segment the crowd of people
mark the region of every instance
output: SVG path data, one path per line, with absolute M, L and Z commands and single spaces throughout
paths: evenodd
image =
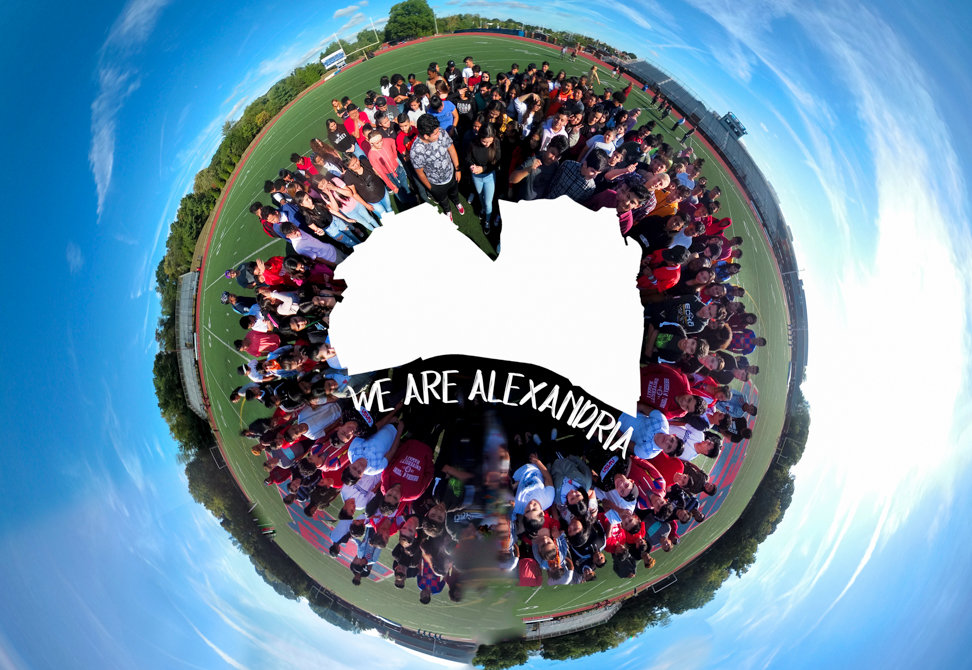
M 452 601 L 461 599 L 463 579 L 483 568 L 476 556 L 488 555 L 495 574 L 515 575 L 521 585 L 564 584 L 592 581 L 611 555 L 615 574 L 631 579 L 640 565 L 654 566 L 653 550 L 671 551 L 686 526 L 705 520 L 700 501 L 718 491 L 696 459 L 717 459 L 725 443 L 748 439 L 757 409 L 738 388 L 760 370 L 745 357 L 767 342 L 752 331 L 758 317 L 745 308 L 746 289 L 730 282 L 739 272 L 744 238 L 727 234 L 732 220 L 719 217 L 721 188 L 708 184 L 703 160 L 684 144 L 692 129 L 673 147 L 655 130 L 672 108 L 657 92 L 645 109 L 628 106 L 631 82 L 616 91 L 603 84 L 596 64 L 582 77 L 570 77 L 544 63 L 492 74 L 467 57 L 461 63 L 431 64 L 423 76 L 386 75 L 361 100 L 333 99 L 334 116 L 323 121 L 324 138 L 310 140 L 310 155 L 289 155 L 290 164 L 264 185 L 265 198 L 249 207 L 267 235 L 286 241 L 286 254 L 242 263 L 224 274 L 241 288 L 223 292 L 222 303 L 239 314 L 243 335 L 234 346 L 251 359 L 237 371 L 247 380 L 231 393 L 232 402 L 262 403 L 269 414 L 241 430 L 267 474 L 265 484 L 285 487 L 284 505 L 300 504 L 306 517 L 332 520 L 330 555 L 352 550 L 352 583 L 361 584 L 390 543 L 396 588 L 415 578 L 421 603 L 446 589 Z M 424 202 L 464 215 L 463 200 L 475 208 L 485 234 L 497 238 L 502 224 L 497 200 L 555 199 L 564 196 L 592 210 L 614 209 L 622 236 L 644 250 L 636 282 L 646 312 L 637 414 L 621 416 L 622 430 L 632 430 L 630 449 L 622 454 L 509 408 L 467 403 L 429 408 L 398 405 L 382 418 L 355 407 L 350 395 L 368 388 L 375 373 L 347 375 L 328 336 L 329 317 L 347 287 L 334 270 L 390 215 Z M 485 439 L 487 426 L 499 426 L 502 439 Z

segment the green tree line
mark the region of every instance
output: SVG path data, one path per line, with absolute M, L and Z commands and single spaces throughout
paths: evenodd
M 608 45 L 595 38 L 582 34 L 548 29 L 541 26 L 526 24 L 511 18 L 502 19 L 474 14 L 459 14 L 435 17 L 426 0 L 406 0 L 393 6 L 389 13 L 389 19 L 384 28 L 384 40 L 387 42 L 425 37 L 436 34 L 436 26 L 440 34 L 485 27 L 512 30 L 522 30 L 526 33 L 542 32 L 550 38 L 558 45 L 567 45 L 571 47 L 579 43 L 583 45 L 591 45 L 616 54 L 623 54 L 633 58 L 634 54 L 627 54 Z
M 672 616 L 702 607 L 710 602 L 724 582 L 733 576 L 743 576 L 754 563 L 759 545 L 776 530 L 792 500 L 795 481 L 789 470 L 801 459 L 809 435 L 810 409 L 801 391 L 796 388 L 795 410 L 788 418 L 785 434 L 781 438 L 783 447 L 779 458 L 774 460 L 742 515 L 710 548 L 677 573 L 678 581 L 657 593 L 647 590 L 625 601 L 613 618 L 598 627 L 572 634 L 538 641 L 522 639 L 480 646 L 473 663 L 487 670 L 501 670 L 524 664 L 532 657 L 538 656 L 547 660 L 570 660 L 613 649 L 648 628 L 667 624 Z
M 291 101 L 323 76 L 324 68 L 318 63 L 312 63 L 296 70 L 273 85 L 268 92 L 248 105 L 239 119 L 225 124 L 221 141 L 208 166 L 196 174 L 192 190 L 182 198 L 174 221 L 170 224 L 165 253 L 156 270 L 156 289 L 161 305 L 155 336 L 160 348 L 153 365 L 155 391 L 159 408 L 179 449 L 193 498 L 211 512 L 231 537 L 235 546 L 250 558 L 259 574 L 279 593 L 290 598 L 309 597 L 313 609 L 325 619 L 347 630 L 358 631 L 368 627 L 368 623 L 339 603 L 317 604 L 310 596 L 314 583 L 299 566 L 263 532 L 248 510 L 249 505 L 227 469 L 218 469 L 209 450 L 217 444 L 210 425 L 189 409 L 182 388 L 177 358 L 171 352 L 184 346 L 177 338 L 175 319 L 179 277 L 190 270 L 196 244 L 233 170 L 245 151 L 263 127 Z

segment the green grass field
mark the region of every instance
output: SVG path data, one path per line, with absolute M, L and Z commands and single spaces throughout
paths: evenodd
M 504 593 L 470 594 L 457 605 L 442 594 L 423 607 L 413 583 L 404 590 L 395 589 L 390 580 L 352 587 L 349 570 L 318 550 L 287 527 L 290 517 L 275 488 L 263 486 L 262 459 L 249 454 L 252 442 L 239 437 L 240 426 L 266 414 L 262 405 L 233 406 L 227 395 L 241 380 L 234 369 L 248 358 L 232 349 L 232 341 L 242 336 L 237 315 L 218 301 L 221 291 L 239 289 L 237 284 L 223 278 L 222 271 L 243 261 L 283 254 L 285 242 L 267 237 L 247 207 L 255 200 L 270 202 L 262 189 L 264 179 L 274 178 L 281 167 L 288 167 L 291 152 L 307 153 L 310 138 L 326 136 L 324 122 L 332 113 L 329 100 L 347 95 L 360 102 L 366 89 L 377 89 L 380 75 L 423 73 L 430 61 L 460 60 L 469 53 L 492 74 L 507 70 L 512 62 L 550 61 L 554 70 L 566 69 L 569 75 L 579 75 L 589 68 L 589 61 L 561 62 L 559 50 L 525 41 L 475 34 L 440 38 L 394 50 L 346 70 L 294 103 L 265 135 L 242 166 L 215 224 L 201 280 L 203 288 L 198 307 L 202 364 L 206 387 L 228 464 L 258 508 L 261 517 L 277 527 L 276 540 L 314 579 L 355 605 L 410 628 L 436 632 L 451 637 L 468 639 L 484 628 L 508 623 L 508 615 L 534 618 L 577 609 L 627 593 L 635 587 L 656 582 L 689 561 L 722 534 L 741 514 L 773 457 L 783 421 L 790 350 L 787 343 L 787 312 L 777 271 L 767 243 L 742 194 L 737 192 L 717 160 L 694 138 L 690 140 L 698 155 L 705 158 L 709 186 L 722 185 L 724 213 L 734 219 L 729 234 L 745 237 L 743 270 L 737 278 L 750 294 L 745 301 L 760 317 L 757 331 L 770 342 L 749 358 L 762 368 L 755 380 L 760 395 L 759 417 L 745 457 L 730 492 L 717 513 L 693 531 L 670 554 L 657 553 L 658 565 L 650 571 L 640 570 L 635 580 L 620 580 L 608 569 L 599 571 L 598 580 L 584 585 L 517 589 Z M 494 253 L 470 207 L 465 217 L 456 217 L 458 227 L 488 253 Z M 636 88 L 626 107 L 646 106 L 649 98 Z M 671 118 L 657 128 L 672 145 Z M 641 115 L 641 123 L 658 118 L 649 110 Z M 390 565 L 390 546 L 382 561 Z

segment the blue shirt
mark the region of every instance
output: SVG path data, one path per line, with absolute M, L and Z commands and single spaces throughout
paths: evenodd
M 453 112 L 456 108 L 454 104 L 444 99 L 441 110 L 438 112 L 432 112 L 430 108 L 427 112 L 431 114 L 438 120 L 443 131 L 448 131 L 448 129 L 454 126 L 453 119 Z
M 744 415 L 744 411 L 742 405 L 746 403 L 746 399 L 740 391 L 733 389 L 730 393 L 730 399 L 725 401 L 718 401 L 715 406 L 717 410 L 734 418 L 740 418 Z
M 360 458 L 365 458 L 369 464 L 362 473 L 366 475 L 379 474 L 389 465 L 385 455 L 392 445 L 397 434 L 397 428 L 393 425 L 386 425 L 369 438 L 355 437 L 351 442 L 348 449 L 349 462 L 353 462 Z
M 663 451 L 654 442 L 655 434 L 659 433 L 669 434 L 669 423 L 666 417 L 658 410 L 653 410 L 648 416 L 640 413 L 635 418 L 623 413 L 619 418 L 620 430 L 622 434 L 629 428 L 633 428 L 632 438 L 634 455 L 647 461 Z

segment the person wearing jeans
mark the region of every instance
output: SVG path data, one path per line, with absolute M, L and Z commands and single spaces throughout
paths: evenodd
M 496 172 L 500 160 L 501 148 L 496 136 L 496 130 L 492 124 L 484 123 L 480 128 L 476 138 L 468 144 L 464 157 L 465 162 L 469 165 L 473 186 L 481 205 L 481 217 L 484 223 L 484 233 L 489 233 L 492 220 L 493 201 L 495 192 Z
M 341 178 L 334 177 L 319 180 L 318 190 L 324 198 L 333 217 L 360 223 L 366 230 L 373 231 L 375 227 L 375 222 L 365 206 L 356 198 L 354 193 Z
M 386 190 L 381 200 L 377 202 L 370 203 L 373 208 L 373 213 L 381 217 L 386 214 L 395 214 L 394 209 L 392 208 L 390 192 Z
M 379 203 L 374 203 L 375 207 L 381 209 L 380 214 L 390 210 L 391 203 L 388 191 L 395 193 L 399 200 L 410 204 L 415 201 L 409 189 L 405 172 L 398 159 L 395 139 L 383 136 L 379 130 L 370 130 L 368 134 L 368 158 L 378 175 L 383 181 L 387 189 L 384 199 Z
M 452 140 L 447 133 L 441 131 L 439 121 L 431 114 L 423 114 L 417 119 L 417 137 L 410 150 L 410 159 L 420 182 L 427 188 L 435 202 L 440 205 L 445 213 L 452 219 L 452 213 L 449 200 L 455 205 L 460 215 L 466 213 L 459 200 L 458 181 L 461 177 L 458 157 Z
M 378 173 L 367 158 L 360 159 L 356 156 L 345 156 L 344 161 L 345 171 L 343 179 L 359 201 L 366 209 L 380 217 L 386 214 L 394 214 L 391 204 L 390 195 Z

